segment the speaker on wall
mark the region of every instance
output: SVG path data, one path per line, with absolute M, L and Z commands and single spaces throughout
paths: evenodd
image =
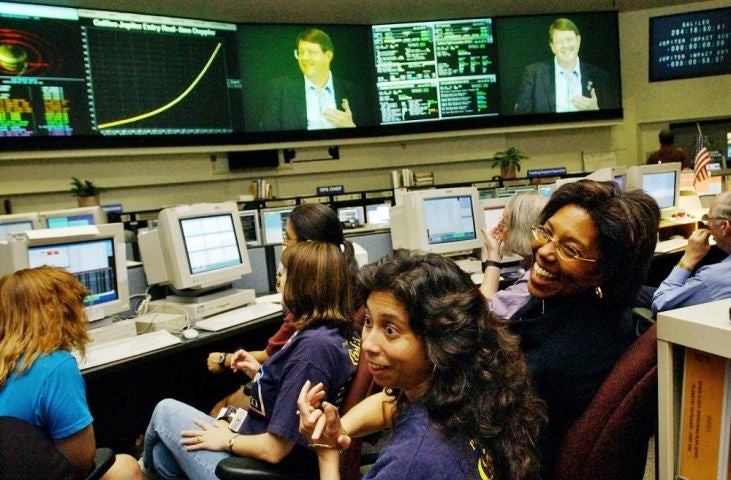
M 229 171 L 238 171 L 256 168 L 277 168 L 279 165 L 279 152 L 276 148 L 271 150 L 240 151 L 228 152 L 228 157 Z

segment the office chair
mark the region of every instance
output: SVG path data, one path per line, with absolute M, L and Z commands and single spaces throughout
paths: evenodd
M 652 324 L 627 350 L 616 363 L 587 408 L 566 433 L 559 448 L 553 478 L 559 480 L 591 479 L 596 480 L 642 480 L 646 464 L 648 441 L 656 430 L 657 410 L 657 358 L 656 325 Z
M 59 480 L 78 480 L 77 476 L 68 460 L 55 448 L 54 444 L 32 425 L 22 420 L 4 415 L 0 420 L 0 477 L 4 480 L 52 479 Z M 97 448 L 93 469 L 84 480 L 98 480 L 111 467 L 115 460 L 115 453 L 110 448 Z
M 219 462 L 215 472 L 220 480 L 299 480 L 309 478 L 319 479 L 319 473 L 316 468 L 310 472 L 306 472 L 301 466 L 281 465 L 275 465 L 252 458 L 233 456 Z M 377 389 L 365 361 L 359 361 L 358 368 L 349 386 L 340 411 L 344 413 L 368 396 L 374 393 Z M 354 438 L 349 449 L 341 455 L 341 477 L 348 479 L 358 477 L 361 462 L 360 455 L 362 440 Z

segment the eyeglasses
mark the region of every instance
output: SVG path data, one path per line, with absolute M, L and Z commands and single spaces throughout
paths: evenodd
M 569 245 L 564 245 L 553 238 L 549 230 L 545 226 L 539 225 L 534 225 L 531 227 L 534 238 L 538 241 L 544 244 L 550 242 L 554 244 L 557 255 L 562 259 L 566 261 L 580 260 L 590 262 L 596 262 L 597 260 L 583 257 L 581 252 L 575 248 Z
M 711 220 L 717 220 L 728 221 L 729 219 L 721 217 L 710 217 L 708 214 L 704 214 L 701 218 L 701 220 L 705 222 Z
M 317 57 L 319 55 L 325 53 L 321 50 L 315 50 L 313 49 L 309 50 L 305 50 L 295 49 L 294 51 L 294 55 L 296 59 Z
M 285 245 L 291 242 L 292 244 L 297 243 L 298 240 L 295 238 L 291 238 L 288 234 L 286 230 L 283 230 L 282 232 L 283 244 L 285 244 Z

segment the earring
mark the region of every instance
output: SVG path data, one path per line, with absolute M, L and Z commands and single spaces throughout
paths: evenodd
M 596 286 L 594 292 L 598 299 L 603 299 L 603 294 L 602 290 L 600 286 Z

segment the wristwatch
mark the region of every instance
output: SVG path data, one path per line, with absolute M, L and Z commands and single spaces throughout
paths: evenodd
M 222 367 L 224 367 L 225 366 L 226 354 L 221 352 L 220 351 L 218 358 L 217 363 Z

